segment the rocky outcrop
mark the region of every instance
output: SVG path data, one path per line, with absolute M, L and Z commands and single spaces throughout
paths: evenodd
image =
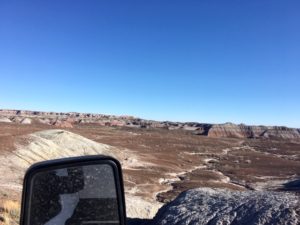
M 189 132 L 196 135 L 201 135 L 216 138 L 224 137 L 225 138 L 253 138 L 276 139 L 300 139 L 300 130 L 291 128 L 276 126 L 250 126 L 242 124 L 224 123 L 226 124 L 211 124 L 191 122 L 185 122 L 187 123 L 165 121 L 161 122 L 160 121 L 146 120 L 129 116 L 118 116 L 87 113 L 77 113 L 75 112 L 67 113 L 44 112 L 21 110 L 0 110 L 1 121 L 12 121 L 15 123 L 22 123 L 22 121 L 35 120 L 39 123 L 56 126 L 62 128 L 72 128 L 74 124 L 94 124 L 100 126 L 125 127 L 134 128 L 141 128 L 150 129 L 148 128 L 171 130 L 181 130 L 185 132 Z
M 224 124 L 220 124 L 214 125 L 209 129 L 208 134 L 209 137 L 222 137 L 245 138 L 262 138 L 285 139 L 296 139 L 300 138 L 300 135 L 297 129 L 290 128 L 279 126 L 268 127 L 266 126 L 249 126 L 242 124 L 238 125 L 231 123 L 226 123 Z
M 53 124 L 55 126 L 61 128 L 71 128 L 73 127 L 72 122 L 73 121 L 67 120 L 61 120 L 57 119 Z
M 12 121 L 8 118 L 4 117 L 0 117 L 0 123 L 11 123 Z
M 224 123 L 226 124 L 221 124 L 213 125 L 209 131 L 208 134 L 209 137 L 225 137 L 242 138 L 246 138 L 244 137 L 250 138 L 259 137 L 261 133 L 263 133 L 267 128 L 268 127 L 258 126 L 248 126 L 241 124 L 242 125 L 238 125 L 231 123 Z
M 222 189 L 200 188 L 187 191 L 181 194 L 173 201 L 161 208 L 156 215 L 152 224 L 159 225 L 175 224 L 178 225 L 194 224 L 201 225 L 213 225 L 224 224 L 228 225 L 241 224 L 246 225 L 250 224 L 263 225 L 268 224 L 277 225 L 296 225 L 300 223 L 300 205 L 299 197 L 291 194 L 276 192 L 261 192 L 247 191 L 243 192 L 235 191 L 230 191 Z
M 285 127 L 272 127 L 272 128 L 265 130 L 267 131 L 263 133 L 262 136 L 268 138 L 274 138 L 289 139 L 293 139 L 300 138 L 300 134 L 298 130 L 296 129 L 289 128 Z
M 20 123 L 23 124 L 31 124 L 32 122 L 33 121 L 29 118 L 25 118 L 21 120 Z
M 50 125 L 51 124 L 51 120 L 47 118 L 42 118 L 38 119 L 38 122 L 43 124 Z

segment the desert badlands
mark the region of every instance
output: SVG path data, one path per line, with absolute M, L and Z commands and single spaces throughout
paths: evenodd
M 94 114 L 41 112 L 14 110 L 0 110 L 0 224 L 18 224 L 18 210 L 22 188 L 22 181 L 25 170 L 35 162 L 51 159 L 74 156 L 102 154 L 112 156 L 120 160 L 124 175 L 128 224 L 300 224 L 299 192 L 300 188 L 300 130 L 295 128 L 237 125 L 230 123 L 220 124 L 183 123 L 150 121 L 128 116 L 120 117 Z

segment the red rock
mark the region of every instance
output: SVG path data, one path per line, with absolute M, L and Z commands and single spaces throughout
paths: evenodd
M 56 120 L 53 125 L 61 128 L 73 128 L 73 124 L 70 122 L 66 120 L 65 121 L 57 120 Z

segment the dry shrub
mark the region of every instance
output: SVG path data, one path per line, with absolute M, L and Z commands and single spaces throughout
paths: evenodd
M 19 222 L 20 210 L 20 206 L 19 202 L 10 200 L 5 200 L 2 202 L 0 202 L 0 225 L 17 225 Z

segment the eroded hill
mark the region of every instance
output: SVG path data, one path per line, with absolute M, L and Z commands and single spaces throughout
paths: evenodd
M 182 130 L 197 135 L 213 137 L 245 138 L 275 139 L 286 140 L 300 140 L 300 130 L 298 129 L 279 126 L 250 126 L 243 124 L 235 124 L 231 123 L 219 124 L 213 124 L 190 122 L 185 123 L 165 121 L 163 122 L 150 120 L 146 120 L 129 116 L 117 116 L 100 114 L 82 113 L 67 113 L 45 112 L 22 110 L 0 110 L 0 122 L 26 124 L 37 123 L 51 125 L 58 127 L 69 128 L 73 127 L 74 124 L 93 124 L 101 126 L 126 127 L 137 128 L 155 128 L 171 130 Z

